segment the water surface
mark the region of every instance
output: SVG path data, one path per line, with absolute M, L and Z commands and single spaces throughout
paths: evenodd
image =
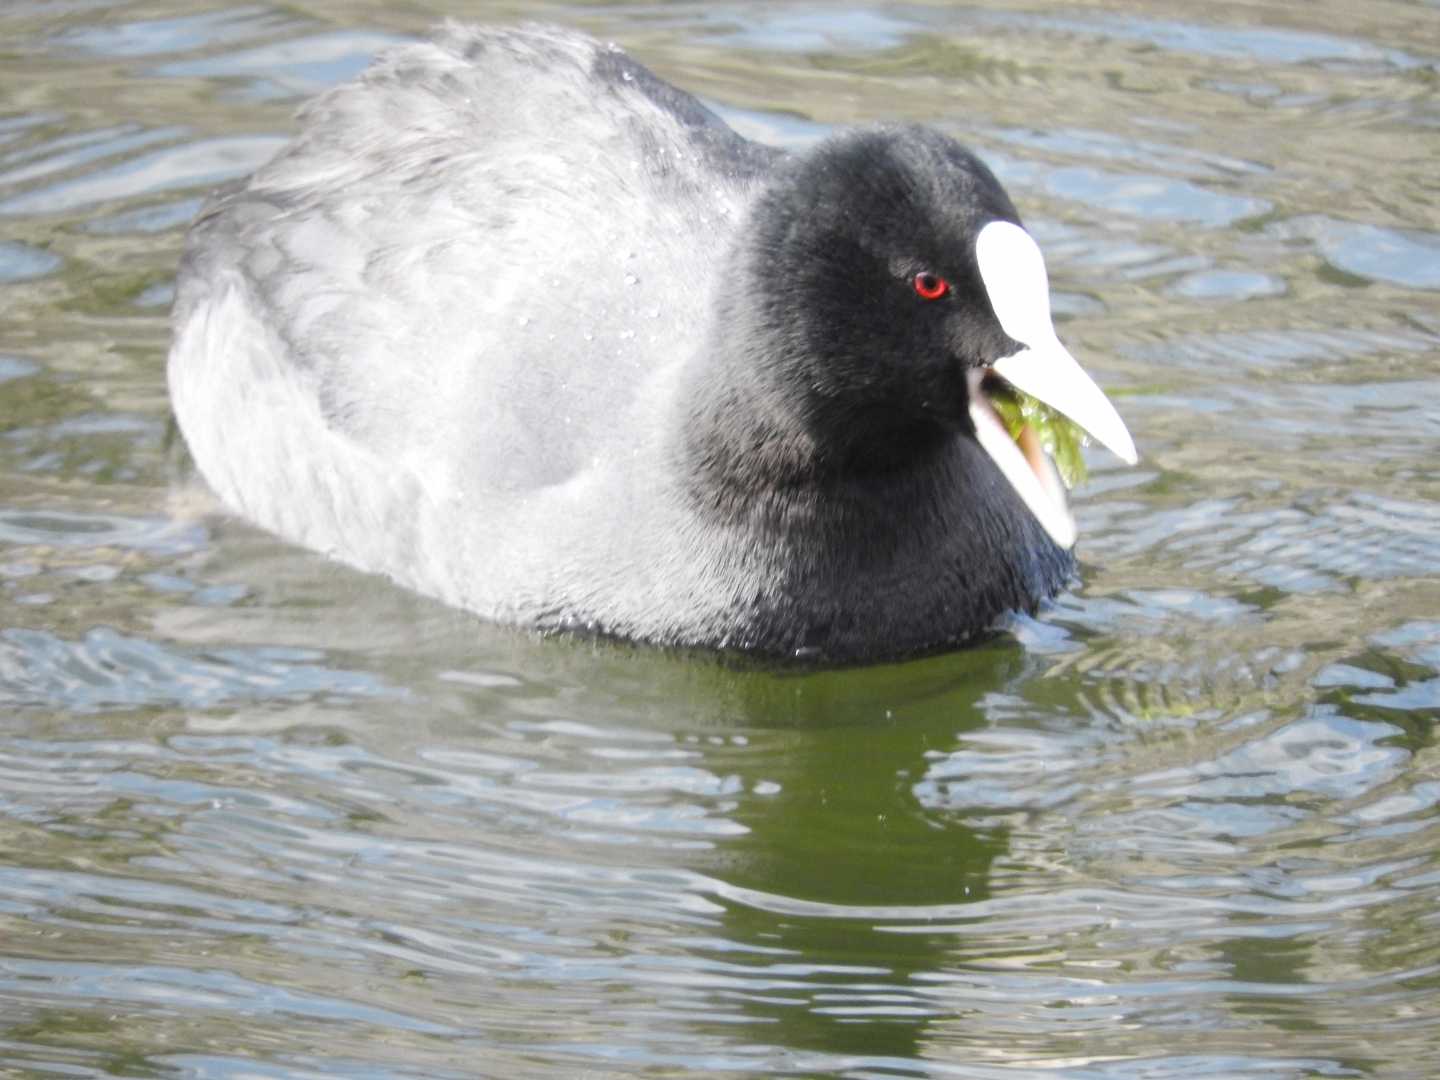
M 560 4 L 40 2 L 9 0 L 0 15 L 0 1059 L 7 1076 L 470 1077 L 798 1076 L 1003 1078 L 1424 1077 L 1440 1075 L 1440 771 L 1433 731 L 1440 705 L 1440 11 L 1418 3 L 1051 4 Z M 971 652 L 867 670 L 792 675 L 497 629 L 285 545 L 223 515 L 174 477 L 163 372 L 168 308 L 183 229 L 207 189 L 262 162 L 291 130 L 295 105 L 445 14 L 500 21 L 539 15 L 617 40 L 755 137 L 797 147 L 839 124 L 899 118 L 933 122 L 971 144 L 998 170 L 1048 254 L 1063 337 L 1119 402 L 1143 454 L 1133 471 L 1098 453 L 1078 506 L 1085 582 L 1047 611 Z

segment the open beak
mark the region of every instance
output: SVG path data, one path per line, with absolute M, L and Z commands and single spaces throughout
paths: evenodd
M 1139 460 L 1132 437 L 1110 401 L 1058 340 L 1050 314 L 1048 280 L 1040 250 L 1028 233 L 1013 223 L 996 221 L 984 226 L 977 239 L 977 262 L 995 314 L 1004 332 L 1025 347 L 992 363 L 991 367 L 969 372 L 969 409 L 978 440 L 1055 542 L 1066 549 L 1074 545 L 1077 534 L 1061 480 L 1032 430 L 1026 426 L 1016 443 L 985 395 L 982 384 L 991 373 L 1065 415 L 1130 465 Z

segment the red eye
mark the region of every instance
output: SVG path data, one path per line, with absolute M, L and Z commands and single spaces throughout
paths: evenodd
M 949 283 L 943 278 L 931 272 L 925 271 L 916 274 L 913 280 L 913 285 L 916 292 L 921 298 L 930 301 L 936 300 L 946 295 L 949 290 Z

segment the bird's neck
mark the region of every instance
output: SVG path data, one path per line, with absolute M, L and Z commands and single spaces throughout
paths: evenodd
M 952 426 L 902 413 L 882 403 L 828 398 L 803 374 L 815 364 L 788 352 L 803 347 L 784 326 L 766 325 L 760 305 L 722 304 L 703 346 L 685 366 L 679 388 L 682 405 L 675 413 L 683 418 L 676 438 L 685 467 L 695 486 L 719 506 L 744 505 L 759 497 L 774 503 L 821 498 L 841 504 L 853 498 L 870 499 L 877 484 L 886 489 L 931 483 L 945 468 L 945 461 L 960 433 Z
M 956 433 L 906 430 L 903 422 L 887 416 L 854 416 L 842 427 L 815 424 L 813 418 L 786 411 L 783 396 L 766 393 L 763 387 L 732 382 L 716 386 L 707 379 L 692 398 L 679 447 L 692 496 L 710 513 L 725 518 L 793 520 L 799 512 L 817 526 L 826 518 L 844 519 L 851 529 L 869 516 L 884 524 L 906 501 L 934 506 L 937 492 L 956 476 Z
M 682 382 L 684 423 L 672 434 L 692 513 L 707 523 L 695 535 L 727 538 L 723 552 L 696 551 L 697 558 L 713 554 L 721 571 L 754 608 L 742 614 L 745 647 L 774 655 L 817 654 L 834 660 L 951 646 L 985 631 L 1005 611 L 1032 609 L 1062 588 L 1074 569 L 1071 554 L 1054 545 L 975 440 L 960 430 L 937 434 L 886 430 L 883 416 L 854 424 L 840 440 L 819 438 L 813 418 L 795 411 L 796 394 L 777 393 L 765 364 L 718 346 Z

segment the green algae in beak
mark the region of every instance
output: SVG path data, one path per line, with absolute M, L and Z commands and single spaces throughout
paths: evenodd
M 1019 443 L 1025 428 L 1029 427 L 1040 447 L 1049 456 L 1066 488 L 1071 489 L 1084 482 L 1089 473 L 1081 450 L 1088 440 L 1085 431 L 1063 414 L 999 378 L 989 378 L 983 383 L 986 397 L 999 415 L 1012 439 Z

